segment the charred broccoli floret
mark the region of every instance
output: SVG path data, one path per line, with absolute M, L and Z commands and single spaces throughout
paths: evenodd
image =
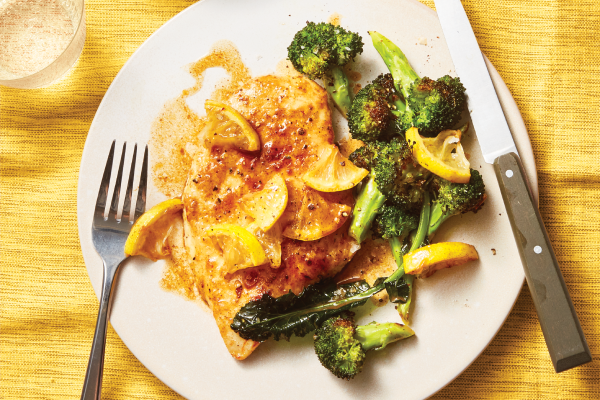
M 364 240 L 375 216 L 386 201 L 409 212 L 420 209 L 423 199 L 424 186 L 429 172 L 421 167 L 413 158 L 411 149 L 405 139 L 401 137 L 397 137 L 388 142 L 382 142 L 378 141 L 369 143 L 353 152 L 349 158 L 355 165 L 371 170 L 369 179 L 358 195 L 352 218 L 349 234 L 360 243 Z
M 323 77 L 331 67 L 338 66 L 343 66 L 363 51 L 363 45 L 362 38 L 356 33 L 350 32 L 341 27 L 328 23 L 319 23 L 307 22 L 306 26 L 296 34 L 292 42 L 288 48 L 288 57 L 296 69 L 300 72 L 306 74 L 309 78 L 314 79 Z
M 399 120 L 400 130 L 405 131 L 413 126 L 418 127 L 420 135 L 427 136 L 435 136 L 442 130 L 451 128 L 459 122 L 466 103 L 465 96 L 465 89 L 459 79 L 447 75 L 435 80 L 425 77 L 416 81 L 411 85 L 406 110 Z
M 350 32 L 341 27 L 328 23 L 319 23 L 307 22 L 306 26 L 296 34 L 288 49 L 288 58 L 297 70 L 312 79 L 324 78 L 326 87 L 341 112 L 346 116 L 350 107 L 351 101 L 348 80 L 341 67 L 363 52 L 363 44 L 361 36 L 356 33 Z
M 388 204 L 384 204 L 380 209 L 373 223 L 372 229 L 374 236 L 385 239 L 389 239 L 396 237 L 403 239 L 412 231 L 418 228 L 419 221 L 419 217 L 418 213 L 408 212 L 404 209 L 400 207 Z
M 372 82 L 360 90 L 357 94 L 348 113 L 348 125 L 352 138 L 361 140 L 367 143 L 382 139 L 383 137 L 395 134 L 398 126 L 395 122 L 396 117 L 394 113 L 400 113 L 399 107 L 404 108 L 404 103 L 401 102 L 394 86 L 392 75 L 390 73 L 381 75 Z
M 387 201 L 408 211 L 413 211 L 420 208 L 422 203 L 425 181 L 431 173 L 419 165 L 413 156 L 411 148 L 405 139 L 401 137 L 396 137 L 384 146 L 380 146 L 380 150 L 376 162 L 371 170 L 375 175 L 375 181 L 379 189 L 386 197 Z
M 402 94 L 405 102 L 405 110 L 397 120 L 398 128 L 403 132 L 413 126 L 417 127 L 422 136 L 434 136 L 444 129 L 449 129 L 458 123 L 466 104 L 465 89 L 458 78 L 453 78 L 447 75 L 435 80 L 426 77 L 420 78 L 410 65 L 402 51 L 394 44 L 382 35 L 376 32 L 369 32 L 371 36 L 374 46 L 382 57 L 393 77 L 396 89 Z
M 469 212 L 477 212 L 482 206 L 486 198 L 485 187 L 482 176 L 477 170 L 471 169 L 471 177 L 469 183 L 453 183 L 439 177 L 434 178 L 432 185 L 436 191 L 437 196 L 432 205 L 428 235 L 430 236 L 435 233 L 442 223 L 452 216 Z
M 355 166 L 369 170 L 371 170 L 373 163 L 373 158 L 377 153 L 373 150 L 378 150 L 377 143 L 369 145 L 360 147 L 355 150 L 349 155 L 349 159 Z
M 410 233 L 418 228 L 420 220 L 419 213 L 407 211 L 404 208 L 386 203 L 380 209 L 373 222 L 372 228 L 373 236 L 388 240 L 394 257 L 398 263 L 404 253 L 403 248 L 405 239 Z
M 362 371 L 367 352 L 372 349 L 384 349 L 389 343 L 413 336 L 414 332 L 410 327 L 396 323 L 378 323 L 374 322 L 363 326 L 356 326 L 351 312 L 347 312 L 329 319 L 315 332 L 314 339 L 315 351 L 322 365 L 339 378 L 350 380 Z

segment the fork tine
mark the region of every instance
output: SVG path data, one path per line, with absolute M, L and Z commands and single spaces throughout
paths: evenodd
M 132 195 L 134 180 L 136 163 L 137 145 L 135 143 L 129 176 L 128 185 L 127 185 L 125 197 L 122 214 L 122 220 L 130 221 L 130 214 Z
M 115 147 L 115 141 L 113 141 L 111 146 L 105 168 L 98 195 L 96 204 L 95 211 L 96 216 L 104 217 L 104 214 L 108 196 L 110 181 L 112 167 L 113 163 Z
M 123 172 L 124 162 L 126 150 L 126 141 L 123 145 L 123 149 L 120 162 L 115 186 L 114 190 L 111 204 L 108 217 L 113 217 L 119 221 L 117 218 L 117 211 L 121 188 L 121 184 Z
M 146 205 L 147 176 L 148 174 L 148 147 L 146 144 L 145 148 L 142 168 L 138 193 L 135 210 L 134 221 L 138 219 L 145 211 Z

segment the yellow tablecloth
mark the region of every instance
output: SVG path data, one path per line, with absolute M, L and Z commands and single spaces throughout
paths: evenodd
M 0 399 L 58 399 L 79 397 L 93 334 L 98 304 L 88 280 L 79 245 L 76 216 L 76 191 L 80 159 L 89 126 L 107 88 L 126 60 L 149 35 L 194 0 L 87 0 L 87 40 L 81 58 L 67 76 L 50 87 L 34 90 L 0 89 L 1 196 L 0 201 Z M 539 176 L 540 208 L 595 361 L 559 375 L 554 374 L 528 289 L 525 285 L 512 313 L 492 343 L 464 373 L 433 398 L 442 399 L 487 398 L 533 399 L 560 398 L 600 399 L 600 153 L 600 4 L 595 0 L 469 0 L 463 2 L 483 50 L 492 61 L 514 95 L 526 123 L 534 149 Z M 132 354 L 109 327 L 104 380 L 103 399 L 172 399 L 180 397 L 152 375 Z

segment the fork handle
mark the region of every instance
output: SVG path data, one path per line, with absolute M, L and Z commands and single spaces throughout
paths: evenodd
M 97 400 L 101 398 L 101 392 L 105 350 L 108 316 L 110 308 L 112 285 L 117 271 L 120 264 L 112 265 L 104 264 L 103 283 L 98 314 L 96 327 L 87 369 L 81 396 L 81 400 Z

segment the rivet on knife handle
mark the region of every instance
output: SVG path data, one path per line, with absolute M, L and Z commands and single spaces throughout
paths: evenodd
M 534 205 L 520 160 L 516 154 L 508 153 L 497 158 L 494 163 L 495 170 L 524 268 L 527 281 L 539 319 L 542 331 L 556 372 L 561 372 L 593 360 L 570 297 L 538 209 Z

